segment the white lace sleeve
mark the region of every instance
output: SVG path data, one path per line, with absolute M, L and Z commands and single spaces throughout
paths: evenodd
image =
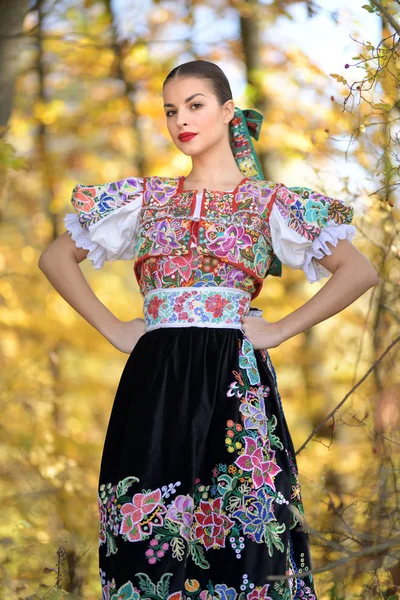
M 143 178 L 128 178 L 122 180 L 98 185 L 86 186 L 78 184 L 73 188 L 71 201 L 76 212 L 66 214 L 64 218 L 65 226 L 75 243 L 77 247 L 89 250 L 87 257 L 96 269 L 101 268 L 105 261 L 128 260 L 135 258 L 135 250 L 138 220 L 143 198 Z
M 341 200 L 328 197 L 307 188 L 294 187 L 288 188 L 282 185 L 277 192 L 270 216 L 270 224 L 271 240 L 274 252 L 282 263 L 294 269 L 302 269 L 310 283 L 317 281 L 324 277 L 328 277 L 332 274 L 316 260 L 332 253 L 327 242 L 336 247 L 339 239 L 347 239 L 352 242 L 357 230 L 351 223 L 353 216 L 353 208 Z

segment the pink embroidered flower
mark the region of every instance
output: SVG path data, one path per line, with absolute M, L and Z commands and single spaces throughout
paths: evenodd
M 146 494 L 140 493 L 134 495 L 132 499 L 132 503 L 124 503 L 121 507 L 120 511 L 123 516 L 119 533 L 125 534 L 128 540 L 133 542 L 142 540 L 144 535 L 151 534 L 154 526 L 161 526 L 163 522 L 162 514 L 166 511 L 166 507 L 161 502 L 161 492 L 159 488 Z M 141 523 L 142 519 L 145 522 Z
M 270 584 L 265 584 L 260 590 L 256 589 L 254 589 L 249 593 L 246 595 L 246 599 L 249 600 L 273 600 L 267 593 L 270 586 Z
M 264 484 L 268 485 L 275 490 L 274 477 L 282 470 L 277 464 L 275 460 L 275 451 L 270 449 L 270 441 L 267 437 L 263 446 L 263 439 L 259 436 L 255 439 L 248 436 L 244 436 L 245 444 L 245 449 L 243 454 L 234 461 L 236 465 L 246 471 L 252 471 L 252 479 L 256 489 L 260 487 Z M 259 441 L 262 445 L 261 447 L 257 446 Z M 267 460 L 264 459 L 266 455 Z
M 207 231 L 206 236 L 208 240 L 207 247 L 210 251 L 214 252 L 217 257 L 228 257 L 239 262 L 240 256 L 240 250 L 248 247 L 252 245 L 251 237 L 246 233 L 244 227 L 232 225 L 222 230 L 220 228 Z
M 229 300 L 227 298 L 223 298 L 220 294 L 217 294 L 211 297 L 210 297 L 205 300 L 205 310 L 212 313 L 213 317 L 216 318 L 221 317 L 224 311 L 224 308 L 229 304 Z
M 206 549 L 213 547 L 225 547 L 225 539 L 235 522 L 223 514 L 222 507 L 223 498 L 219 497 L 211 501 L 200 501 L 200 510 L 193 515 L 198 524 L 195 528 L 195 534 L 196 538 L 202 541 Z
M 158 317 L 159 311 L 160 306 L 166 301 L 156 296 L 150 300 L 148 305 L 147 308 L 147 312 L 155 319 Z

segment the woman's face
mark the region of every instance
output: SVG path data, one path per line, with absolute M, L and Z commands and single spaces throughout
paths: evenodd
M 171 80 L 165 84 L 163 92 L 164 107 L 168 130 L 175 145 L 185 154 L 191 156 L 199 155 L 222 142 L 226 136 L 228 140 L 228 124 L 234 115 L 234 100 L 229 100 L 221 106 L 208 81 L 200 78 L 186 76 Z M 180 134 L 191 133 L 196 134 L 193 138 L 179 139 Z

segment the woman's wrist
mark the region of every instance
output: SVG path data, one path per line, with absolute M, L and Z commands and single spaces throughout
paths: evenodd
M 110 311 L 108 315 L 104 318 L 103 318 L 97 329 L 102 335 L 108 339 L 116 330 L 120 324 L 123 322 L 112 313 Z
M 281 344 L 291 337 L 292 337 L 289 332 L 285 322 L 283 318 L 273 323 L 274 326 L 276 330 L 276 336 L 278 339 L 280 344 Z

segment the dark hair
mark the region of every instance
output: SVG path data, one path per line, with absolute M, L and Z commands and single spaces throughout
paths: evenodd
M 232 100 L 232 91 L 227 77 L 219 66 L 209 61 L 199 59 L 187 62 L 177 66 L 168 74 L 163 84 L 163 88 L 168 81 L 179 77 L 192 76 L 209 80 L 211 84 L 212 89 L 217 97 L 220 104 L 222 105 L 228 100 Z

